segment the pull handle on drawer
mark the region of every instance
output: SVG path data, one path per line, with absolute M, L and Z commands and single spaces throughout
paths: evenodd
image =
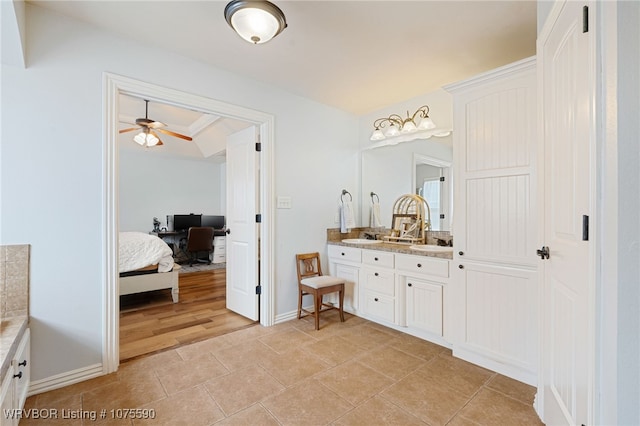
M 423 267 L 422 266 L 422 264 L 418 263 L 417 266 L 419 268 Z
M 376 272 L 375 271 L 374 276 L 378 277 L 376 276 L 379 276 L 379 273 Z
M 374 302 L 375 300 L 376 302 L 380 300 L 378 298 L 374 298 Z
M 462 264 L 457 267 L 460 269 L 464 269 L 464 264 L 463 266 Z
M 408 283 L 408 286 L 411 287 L 412 287 L 412 283 Z

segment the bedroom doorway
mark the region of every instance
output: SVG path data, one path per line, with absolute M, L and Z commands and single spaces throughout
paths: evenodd
M 123 94 L 151 100 L 189 109 L 250 122 L 258 129 L 261 136 L 262 149 L 258 167 L 258 190 L 262 195 L 259 199 L 259 209 L 265 219 L 256 230 L 261 256 L 258 277 L 262 285 L 262 296 L 260 300 L 260 323 L 265 326 L 273 325 L 273 288 L 269 284 L 273 282 L 272 233 L 273 224 L 269 213 L 271 209 L 270 201 L 272 197 L 272 168 L 271 164 L 274 116 L 200 96 L 182 92 L 111 74 L 104 73 L 105 111 L 104 123 L 105 133 L 105 225 L 103 232 L 105 243 L 105 270 L 104 298 L 105 304 L 103 370 L 104 374 L 116 371 L 119 364 L 119 308 L 117 255 L 119 223 L 118 210 L 119 191 L 118 182 L 119 153 L 117 144 L 119 112 L 118 97 Z

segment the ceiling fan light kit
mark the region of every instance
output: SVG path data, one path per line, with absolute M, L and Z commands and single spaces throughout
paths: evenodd
M 287 27 L 286 19 L 283 12 L 274 4 L 265 0 L 233 0 L 227 4 L 224 11 L 224 15 L 227 22 L 242 38 L 251 43 L 256 44 L 261 44 L 267 42 L 280 33 Z
M 140 130 L 140 132 L 132 139 L 141 146 L 146 147 L 159 146 L 163 144 L 158 135 L 153 131 L 156 130 L 162 133 L 189 141 L 193 141 L 191 137 L 164 129 L 160 128 L 166 126 L 164 123 L 152 120 L 148 118 L 148 109 L 149 101 L 145 99 L 145 117 L 136 119 L 135 123 L 139 126 L 120 130 L 119 133 L 123 133 L 136 130 Z

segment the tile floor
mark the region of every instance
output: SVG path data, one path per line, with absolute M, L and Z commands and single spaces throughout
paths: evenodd
M 320 331 L 315 331 L 311 317 L 291 321 L 267 328 L 257 326 L 124 363 L 116 373 L 27 398 L 26 408 L 57 409 L 60 417 L 64 408 L 68 416 L 81 410 L 107 410 L 106 419 L 89 420 L 61 419 L 57 421 L 23 420 L 20 425 L 68 424 L 73 425 L 126 424 L 181 425 L 384 425 L 530 425 L 541 424 L 532 407 L 535 389 L 531 387 L 453 357 L 447 349 L 351 315 L 341 324 L 335 313 L 324 313 Z M 110 409 L 140 408 L 155 410 L 155 420 L 112 419 Z

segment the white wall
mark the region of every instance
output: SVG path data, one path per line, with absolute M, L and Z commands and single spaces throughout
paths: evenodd
M 176 214 L 190 214 L 225 215 L 221 201 L 221 187 L 227 183 L 221 176 L 221 164 L 195 159 L 159 156 L 145 150 L 140 151 L 120 150 L 119 159 L 119 231 L 134 231 L 147 232 L 153 229 L 153 216 L 157 218 L 166 227 L 166 216 Z
M 327 228 L 333 225 L 335 199 L 341 187 L 355 187 L 359 179 L 358 161 L 357 118 L 352 115 L 154 47 L 139 45 L 27 3 L 27 70 L 2 64 L 1 195 L 0 244 L 31 243 L 30 301 L 32 336 L 32 379 L 36 381 L 101 363 L 103 337 L 102 288 L 105 277 L 103 262 L 105 245 L 101 233 L 104 219 L 103 192 L 104 150 L 102 136 L 103 110 L 103 72 L 109 72 L 269 113 L 275 115 L 275 194 L 292 196 L 293 209 L 275 211 L 275 246 L 276 312 L 280 314 L 295 310 L 297 304 L 294 256 L 297 251 L 324 251 Z M 318 127 L 319 122 L 332 124 Z

